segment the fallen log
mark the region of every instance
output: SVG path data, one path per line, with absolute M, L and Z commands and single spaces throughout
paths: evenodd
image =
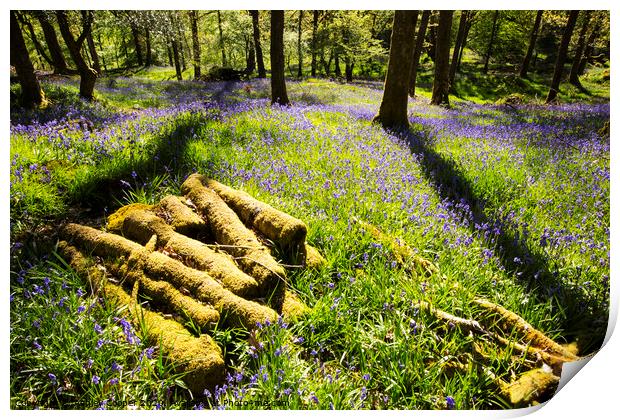
M 144 325 L 146 328 L 136 328 L 139 334 L 148 334 L 142 339 L 161 345 L 161 349 L 173 363 L 177 371 L 185 373 L 183 380 L 194 394 L 198 395 L 205 389 L 213 390 L 215 386 L 223 382 L 225 371 L 225 365 L 221 350 L 210 336 L 203 334 L 199 337 L 195 337 L 181 325 L 173 320 L 169 320 L 154 312 L 147 310 L 136 304 L 122 288 L 106 281 L 103 271 L 92 269 L 92 266 L 76 248 L 69 245 L 63 241 L 59 245 L 59 252 L 80 275 L 88 277 L 90 282 L 99 285 L 98 290 L 104 294 L 107 300 L 115 302 L 117 306 L 126 308 L 126 312 L 134 326 Z
M 223 322 L 235 326 L 242 326 L 249 329 L 254 328 L 256 324 L 277 319 L 276 312 L 265 306 L 244 299 L 227 290 L 210 276 L 206 273 L 186 266 L 181 262 L 171 258 L 159 252 L 148 252 L 140 245 L 118 235 L 102 232 L 92 228 L 75 224 L 68 224 L 61 229 L 61 236 L 72 241 L 87 251 L 103 258 L 123 258 L 127 260 L 140 261 L 127 269 L 140 269 L 148 276 L 158 280 L 165 280 L 180 290 L 185 289 L 189 290 L 191 294 L 200 300 L 211 304 L 220 314 Z
M 259 287 L 257 281 L 239 269 L 233 260 L 226 254 L 214 251 L 206 244 L 176 232 L 162 219 L 151 213 L 143 211 L 136 211 L 128 214 L 123 223 L 123 234 L 129 238 L 143 244 L 147 242 L 152 235 L 157 235 L 157 247 L 176 254 L 189 266 L 206 272 L 230 291 L 239 296 L 249 298 L 258 297 Z
M 304 245 L 307 232 L 307 227 L 304 222 L 272 207 L 268 204 L 258 200 L 245 192 L 231 188 L 214 180 L 198 175 L 197 177 L 203 185 L 215 191 L 224 201 L 239 217 L 246 225 L 256 229 L 265 236 L 283 248 L 297 250 L 301 249 Z
M 201 175 L 193 174 L 185 180 L 181 187 L 182 192 L 191 199 L 198 209 L 208 220 L 209 227 L 217 241 L 221 244 L 228 246 L 227 251 L 235 257 L 237 262 L 243 270 L 258 282 L 260 290 L 263 295 L 274 289 L 279 281 L 285 281 L 286 275 L 283 267 L 274 260 L 265 246 L 261 245 L 254 233 L 247 229 L 234 211 L 211 189 L 204 186 L 201 180 Z
M 206 222 L 199 216 L 185 203 L 185 199 L 176 196 L 170 195 L 163 198 L 157 205 L 153 207 L 153 212 L 167 222 L 177 232 L 184 235 L 193 237 L 207 230 Z

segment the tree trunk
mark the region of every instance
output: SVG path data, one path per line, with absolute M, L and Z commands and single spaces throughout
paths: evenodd
M 96 72 L 97 72 L 99 76 L 102 72 L 101 71 L 101 67 L 98 53 L 97 53 L 93 37 L 92 36 L 92 32 L 89 32 L 86 38 L 87 43 L 89 52 L 92 59 L 93 67 Z
M 131 30 L 134 43 L 135 52 L 137 60 L 138 66 L 142 67 L 144 63 L 141 44 L 139 38 L 139 32 L 137 26 L 134 24 L 131 25 Z
M 27 15 L 22 12 L 16 11 L 16 16 L 20 24 L 25 27 L 39 57 L 43 58 L 49 65 L 53 67 L 53 62 L 51 58 L 46 54 L 45 50 L 38 40 L 33 26 Z
M 542 19 L 543 11 L 539 10 L 537 13 L 533 28 L 530 37 L 528 48 L 520 69 L 519 77 L 526 78 L 529 67 L 530 62 L 532 57 L 536 42 L 540 26 Z
M 311 50 L 312 48 L 311 54 L 312 58 L 311 59 L 311 76 L 316 78 L 317 62 L 317 33 L 318 25 L 319 11 L 314 9 L 313 14 L 312 39 Z
M 461 65 L 463 53 L 468 39 L 468 35 L 471 28 L 473 22 L 473 18 L 477 12 L 469 10 L 468 15 L 468 19 L 465 28 L 463 38 L 460 49 L 458 57 L 456 71 L 459 72 Z
M 192 36 L 193 55 L 194 75 L 194 79 L 198 80 L 201 76 L 201 50 L 199 41 L 197 12 L 194 10 L 189 11 Z
M 145 30 L 146 57 L 145 60 L 145 66 L 148 67 L 152 65 L 152 51 L 151 44 L 150 31 L 147 27 Z
M 407 105 L 408 100 L 407 91 L 413 54 L 415 29 L 414 23 L 416 12 L 410 11 L 397 10 L 394 15 L 387 73 L 384 85 L 384 93 L 378 114 L 374 117 L 373 122 L 379 123 L 386 128 L 408 128 Z
M 224 40 L 223 34 L 222 23 L 221 14 L 219 10 L 217 12 L 218 27 L 219 33 L 219 43 L 221 51 L 222 59 L 222 67 L 227 67 L 227 57 L 226 59 Z
M 347 83 L 349 83 L 353 82 L 353 76 L 354 62 L 348 55 L 346 56 L 345 57 L 345 75 Z
M 67 74 L 71 73 L 64 58 L 57 36 L 56 32 L 49 20 L 47 13 L 43 11 L 36 14 L 38 20 L 42 28 L 48 49 L 50 53 L 50 57 L 53 63 L 54 73 L 57 74 Z
M 266 78 L 266 73 L 264 65 L 263 55 L 262 50 L 260 39 L 259 16 L 258 10 L 249 10 L 251 17 L 252 15 L 253 29 L 253 35 L 254 45 L 256 53 L 256 59 L 258 75 L 258 78 Z
M 336 77 L 340 77 L 343 75 L 342 74 L 340 66 L 339 54 L 338 47 L 335 47 L 334 50 L 334 72 Z
M 100 33 L 97 34 L 97 39 L 99 47 L 100 50 L 103 51 L 103 46 Z M 104 71 L 107 72 L 107 67 L 105 59 L 105 55 L 101 54 L 103 55 L 101 57 Z
M 172 52 L 171 45 L 169 42 L 166 47 L 167 48 L 167 52 L 168 58 L 169 66 L 174 66 L 173 56 Z
M 15 68 L 21 88 L 21 105 L 27 108 L 33 108 L 45 104 L 45 96 L 36 77 L 21 30 L 16 17 L 16 11 L 10 10 L 10 59 L 11 63 Z
M 302 40 L 302 30 L 303 14 L 303 10 L 299 10 L 298 33 L 297 41 L 298 63 L 298 68 L 297 77 L 301 78 L 303 75 L 303 63 Z
M 569 77 L 569 82 L 574 85 L 580 87 L 581 85 L 579 78 L 579 73 L 578 73 L 580 61 L 584 51 L 586 39 L 586 35 L 590 20 L 591 11 L 587 10 L 584 15 L 583 20 L 582 26 L 580 31 L 578 41 L 573 60 Z
M 449 91 L 455 93 L 456 91 L 454 84 L 457 70 L 458 60 L 465 33 L 465 29 L 467 24 L 468 15 L 468 11 L 462 10 L 460 16 L 458 31 L 452 56 L 452 60 L 450 65 L 449 76 Z
M 271 46 L 270 50 L 271 66 L 271 88 L 272 104 L 277 103 L 281 105 L 289 105 L 289 100 L 287 94 L 284 73 L 284 47 L 283 43 L 284 23 L 284 10 L 271 10 Z
M 420 24 L 416 38 L 415 47 L 411 64 L 409 83 L 408 90 L 409 94 L 412 98 L 416 96 L 415 95 L 417 72 L 419 61 L 422 51 L 427 28 L 431 12 L 428 10 L 424 10 L 422 13 Z
M 580 61 L 578 69 L 578 74 L 582 75 L 585 71 L 586 66 L 590 59 L 593 52 L 595 42 L 599 34 L 601 26 L 600 20 L 596 19 L 595 18 L 596 22 L 588 38 L 587 45 L 584 53 Z
M 560 82 L 562 77 L 563 69 L 567 54 L 568 48 L 579 12 L 576 10 L 569 11 L 569 17 L 562 38 L 559 49 L 552 81 L 548 95 L 546 99 L 546 104 L 552 103 L 557 96 Z
M 97 72 L 88 66 L 80 51 L 85 40 L 91 30 L 92 16 L 89 12 L 82 11 L 82 32 L 76 40 L 71 32 L 65 11 L 56 11 L 57 19 L 62 36 L 69 50 L 70 54 L 78 69 L 80 76 L 80 96 L 88 100 L 94 99 L 94 88 L 97 77 Z
M 177 80 L 180 81 L 182 80 L 182 69 L 179 54 L 178 40 L 177 40 L 173 38 L 171 41 L 172 53 L 175 67 L 176 75 Z
M 441 10 L 439 17 L 439 24 L 437 30 L 437 43 L 435 55 L 435 69 L 431 104 L 436 105 L 449 105 L 449 82 L 450 40 L 453 12 Z
M 429 22 L 428 41 L 428 45 L 426 50 L 427 54 L 431 61 L 435 62 L 435 56 L 437 40 L 438 15 L 438 12 L 432 12 L 429 18 Z
M 492 48 L 494 43 L 498 25 L 497 24 L 498 19 L 499 15 L 499 10 L 496 10 L 494 14 L 491 36 L 489 42 L 485 56 L 485 62 L 484 67 L 482 72 L 486 74 L 488 71 L 490 58 L 492 53 Z

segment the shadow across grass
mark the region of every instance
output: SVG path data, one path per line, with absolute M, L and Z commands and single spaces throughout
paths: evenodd
M 577 340 L 581 353 L 587 353 L 600 348 L 607 328 L 608 307 L 602 307 L 591 301 L 580 287 L 568 285 L 561 276 L 558 269 L 548 257 L 527 245 L 526 241 L 499 220 L 495 220 L 487 215 L 497 209 L 488 208 L 486 201 L 476 193 L 473 187 L 455 163 L 443 156 L 432 148 L 432 139 L 419 136 L 408 130 L 394 133 L 407 143 L 412 154 L 418 157 L 425 177 L 429 183 L 435 187 L 440 197 L 456 205 L 466 203 L 471 211 L 472 222 L 469 227 L 474 231 L 476 225 L 502 226 L 496 237 L 496 255 L 508 272 L 513 274 L 524 285 L 534 298 L 541 302 L 552 301 L 554 310 L 560 315 L 559 329 L 564 332 L 564 338 L 570 341 Z

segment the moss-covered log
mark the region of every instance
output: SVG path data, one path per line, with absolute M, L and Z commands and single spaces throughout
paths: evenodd
M 206 222 L 199 216 L 185 203 L 185 199 L 176 196 L 170 195 L 165 197 L 153 208 L 153 212 L 165 220 L 168 224 L 172 226 L 175 231 L 184 235 L 193 237 L 207 230 Z
M 556 376 L 546 368 L 537 368 L 529 371 L 523 374 L 516 380 L 508 384 L 501 386 L 502 393 L 510 402 L 514 407 L 524 407 L 537 404 L 546 401 L 552 397 L 557 389 L 560 378 Z
M 307 232 L 307 228 L 304 222 L 272 207 L 268 204 L 258 200 L 245 192 L 231 188 L 216 181 L 200 175 L 198 177 L 205 186 L 215 191 L 226 203 L 231 208 L 236 212 L 239 217 L 246 225 L 256 229 L 268 238 L 283 248 L 291 248 L 300 249 L 304 244 Z
M 201 242 L 176 232 L 162 219 L 151 213 L 143 211 L 134 211 L 127 215 L 123 224 L 123 235 L 144 245 L 152 235 L 157 235 L 157 247 L 174 252 L 188 266 L 205 271 L 216 280 L 220 282 L 225 288 L 242 297 L 257 297 L 259 288 L 257 281 L 239 269 L 231 257 L 226 254 L 217 252 Z
M 191 199 L 198 209 L 209 220 L 209 227 L 217 241 L 221 244 L 228 246 L 227 251 L 234 256 L 243 270 L 257 281 L 263 295 L 274 289 L 279 281 L 285 280 L 285 272 L 282 266 L 275 261 L 265 246 L 261 245 L 254 233 L 247 228 L 232 209 L 226 204 L 220 196 L 211 189 L 204 186 L 200 175 L 194 174 L 186 179 L 181 188 L 182 192 Z
M 259 322 L 278 319 L 276 312 L 267 307 L 251 301 L 246 300 L 225 289 L 207 273 L 187 267 L 181 262 L 171 258 L 159 252 L 148 252 L 140 245 L 118 235 L 102 232 L 92 228 L 75 224 L 68 224 L 60 231 L 63 237 L 72 241 L 80 247 L 88 252 L 104 258 L 119 258 L 130 259 L 140 262 L 128 266 L 141 270 L 148 276 L 157 280 L 165 280 L 180 290 L 185 289 L 189 290 L 192 295 L 202 301 L 210 304 L 220 313 L 225 323 L 231 325 L 252 328 Z
M 93 268 L 86 258 L 75 248 L 62 241 L 59 245 L 59 252 L 80 275 L 89 277 L 91 284 L 100 284 L 100 290 L 109 302 L 115 302 L 118 307 L 126 307 L 129 317 L 134 326 L 142 325 L 146 328 L 136 328 L 139 334 L 143 333 L 148 336 L 142 338 L 153 343 L 161 345 L 169 360 L 174 363 L 177 371 L 186 373 L 183 379 L 193 393 L 198 396 L 204 389 L 211 389 L 224 381 L 225 365 L 221 350 L 212 338 L 205 334 L 195 337 L 181 325 L 173 320 L 169 320 L 154 312 L 145 309 L 136 304 L 122 288 L 106 281 L 104 272 Z

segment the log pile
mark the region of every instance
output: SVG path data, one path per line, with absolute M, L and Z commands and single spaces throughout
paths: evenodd
M 137 324 L 147 325 L 147 338 L 162 344 L 169 357 L 185 372 L 189 388 L 196 393 L 222 382 L 225 366 L 221 351 L 207 332 L 215 327 L 241 327 L 251 330 L 259 323 L 275 322 L 279 315 L 293 319 L 304 314 L 309 309 L 287 286 L 286 267 L 318 268 L 326 262 L 318 251 L 305 243 L 307 228 L 303 222 L 244 193 L 194 173 L 184 183 L 181 189 L 185 197 L 167 196 L 154 206 L 134 204 L 122 208 L 108 218 L 108 232 L 73 223 L 60 227 L 59 252 L 80 276 L 87 278 L 92 289 L 127 309 L 128 316 Z M 202 334 L 196 338 L 178 322 L 140 304 L 140 296 L 149 297 L 149 308 L 177 314 L 198 327 Z M 290 261 L 279 262 L 274 255 L 288 257 Z M 280 253 L 265 244 L 275 245 Z M 209 244 L 204 238 L 212 238 Z

